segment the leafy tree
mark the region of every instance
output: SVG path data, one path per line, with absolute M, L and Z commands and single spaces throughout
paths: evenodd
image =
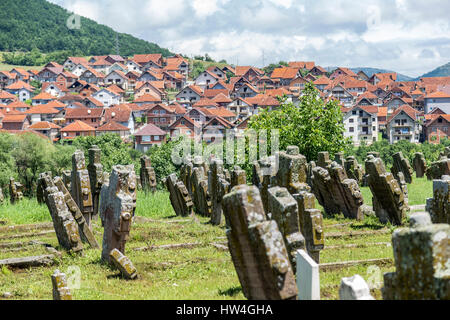
M 291 145 L 298 146 L 302 154 L 306 156 L 309 161 L 317 159 L 317 154 L 322 151 L 327 151 L 333 154 L 344 150 L 350 142 L 343 135 L 344 131 L 343 118 L 340 108 L 336 101 L 331 101 L 326 103 L 320 98 L 319 91 L 311 84 L 305 85 L 304 95 L 300 99 L 300 104 L 298 107 L 282 99 L 280 107 L 272 111 L 265 110 L 250 119 L 249 124 L 249 128 L 257 130 L 267 130 L 278 129 L 280 134 L 279 141 L 282 150 Z

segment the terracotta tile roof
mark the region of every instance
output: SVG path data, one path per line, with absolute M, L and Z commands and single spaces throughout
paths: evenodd
M 314 83 L 316 85 L 328 85 L 332 82 L 331 81 L 328 77 L 324 76 L 322 76 L 320 77 L 312 83 Z
M 12 90 L 18 90 L 24 88 L 30 91 L 33 91 L 35 88 L 30 85 L 29 84 L 24 82 L 20 80 L 6 87 L 5 88 L 5 89 Z
M 294 79 L 296 77 L 298 73 L 298 69 L 294 68 L 284 67 L 280 68 L 275 68 L 272 73 L 271 76 L 271 78 L 290 79 Z
M 95 128 L 92 127 L 84 122 L 78 120 L 68 125 L 59 131 L 64 132 L 84 132 L 95 131 Z
M 99 118 L 103 115 L 104 109 L 102 108 L 89 108 L 83 107 L 85 108 L 71 108 L 66 110 L 66 114 L 65 116 L 66 120 L 70 119 L 87 118 Z
M 229 90 L 225 89 L 205 89 L 204 94 L 205 97 L 210 99 L 215 97 L 220 94 L 222 94 L 226 96 L 229 96 Z
M 396 109 L 392 115 L 389 118 L 387 122 L 389 123 L 390 122 L 399 114 L 403 111 L 404 112 L 411 118 L 415 121 L 419 113 L 419 112 L 408 105 L 403 105 Z
M 222 93 L 220 93 L 213 98 L 212 97 L 212 101 L 219 104 L 220 103 L 229 103 L 233 101 L 227 96 Z
M 186 112 L 186 108 L 182 107 L 181 105 L 177 103 L 174 103 L 168 106 L 171 107 L 175 113 L 175 114 L 179 115 L 180 114 L 185 114 Z
M 31 99 L 33 100 L 55 100 L 56 98 L 48 93 L 46 92 L 42 92 L 36 96 Z
M 438 91 L 427 95 L 425 98 L 450 98 L 450 94 L 443 92 Z
M 156 102 L 155 103 L 161 102 L 161 98 L 155 96 L 151 94 L 145 94 L 143 95 L 134 101 L 136 103 Z
M 209 112 L 214 115 L 220 117 L 225 118 L 232 117 L 236 117 L 236 114 L 232 112 L 226 108 L 222 107 L 217 108 L 209 109 L 208 110 Z
M 47 121 L 43 121 L 41 122 L 37 122 L 33 124 L 29 127 L 29 129 L 38 130 L 44 130 L 57 129 L 61 129 L 61 127 L 53 123 Z
M 289 67 L 294 68 L 301 69 L 305 69 L 310 70 L 314 68 L 315 66 L 315 62 L 310 62 L 298 61 L 288 62 Z
M 260 94 L 250 98 L 247 98 L 246 101 L 252 105 L 263 106 L 277 106 L 280 104 L 278 100 L 273 97 L 267 95 L 261 94 Z
M 26 117 L 26 115 L 24 114 L 6 114 L 3 119 L 2 122 L 3 123 L 22 123 L 25 121 Z
M 201 98 L 200 100 L 193 105 L 193 107 L 208 107 L 212 106 L 214 107 L 218 107 L 218 104 L 212 100 L 207 98 Z
M 96 99 L 91 96 L 87 96 L 84 100 L 84 104 L 88 103 L 86 102 L 88 101 L 96 106 L 96 107 L 101 108 L 103 107 L 103 103 L 102 103 Z
M 157 64 L 159 64 L 158 61 L 159 60 L 163 57 L 162 56 L 161 54 L 137 54 L 131 59 L 137 63 L 141 64 L 145 64 L 151 61 Z
M 51 86 L 53 86 L 57 88 L 61 91 L 63 92 L 67 92 L 69 91 L 66 87 L 64 83 L 58 82 L 44 82 L 42 85 L 41 91 L 43 92 L 47 91 L 45 90 Z
M 164 137 L 167 133 L 156 126 L 152 124 L 147 124 L 135 133 L 135 136 L 151 136 L 160 135 L 158 136 L 164 135 Z
M 129 106 L 125 104 L 121 104 L 107 109 L 105 111 L 105 115 L 104 115 L 106 123 L 112 120 L 113 120 L 117 122 L 128 122 L 131 116 L 132 111 L 130 107 Z
M 426 128 L 427 127 L 431 126 L 434 122 L 440 118 L 444 119 L 445 120 L 450 123 L 450 114 L 429 114 L 425 115 L 425 117 L 426 121 L 427 120 L 425 124 Z
M 68 57 L 68 59 L 70 59 L 72 63 L 77 64 L 83 64 L 87 65 L 88 63 L 88 62 L 85 58 L 81 57 Z
M 41 105 L 40 105 L 32 107 L 28 110 L 24 112 L 27 114 L 55 114 L 59 113 L 59 109 L 58 111 L 57 109 L 52 107 L 45 104 Z
M 220 116 L 216 116 L 218 117 L 215 117 L 205 124 L 204 128 L 206 128 L 212 124 L 212 123 L 216 121 L 220 123 L 223 126 L 228 129 L 232 128 L 233 126 L 232 124 Z
M 115 84 L 112 84 L 107 87 L 108 90 L 115 92 L 115 93 L 120 95 L 121 94 L 125 93 L 125 90 L 124 90 Z
M 111 121 L 96 129 L 96 131 L 130 131 L 130 129 L 114 121 Z
M 77 94 L 67 94 L 62 97 L 58 98 L 57 100 L 64 103 L 64 101 L 79 101 L 79 102 L 83 101 L 84 98 L 81 95 Z
M 4 91 L 0 90 L 0 99 L 10 99 L 16 101 L 17 99 L 18 98 L 14 95 L 8 92 L 3 90 Z
M 291 95 L 292 93 L 284 88 L 281 88 L 277 89 L 269 89 L 265 91 L 266 95 L 274 97 L 278 97 L 276 96 L 282 97 L 284 95 Z

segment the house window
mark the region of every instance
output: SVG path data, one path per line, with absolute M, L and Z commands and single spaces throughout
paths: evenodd
M 354 119 L 349 119 L 349 123 L 354 123 Z
M 154 141 L 160 141 L 160 136 L 154 136 Z
M 145 142 L 150 142 L 151 141 L 151 137 L 149 136 L 142 136 L 142 141 Z
M 353 133 L 354 131 L 354 127 L 350 127 L 349 130 L 349 132 Z

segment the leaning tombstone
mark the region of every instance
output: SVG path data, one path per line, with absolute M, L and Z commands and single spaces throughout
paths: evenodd
M 413 168 L 416 173 L 416 178 L 423 178 L 425 175 L 427 168 L 426 161 L 424 156 L 423 153 L 415 153 L 413 161 Z
M 73 299 L 72 295 L 68 286 L 66 275 L 58 270 L 55 270 L 51 277 L 52 281 L 53 291 L 53 300 L 73 300 Z
M 11 204 L 14 204 L 19 201 L 23 199 L 23 185 L 18 182 L 15 182 L 14 178 L 11 177 L 10 180 L 9 188 L 10 196 L 10 200 Z
M 66 170 L 62 172 L 62 178 L 65 185 L 68 191 L 71 192 L 71 178 L 72 174 L 70 170 Z
M 233 262 L 245 296 L 248 300 L 293 300 L 297 298 L 298 292 L 294 275 L 282 235 L 275 221 L 266 221 L 260 193 L 256 186 L 239 185 L 223 198 L 223 209 L 227 225 L 227 232 L 228 244 Z
M 202 216 L 210 217 L 211 211 L 211 203 L 210 196 L 208 192 L 208 182 L 207 177 L 205 173 L 204 163 L 202 157 L 195 157 L 193 165 L 192 175 L 190 179 L 191 183 L 192 200 L 195 208 L 196 213 Z
M 89 149 L 89 162 L 88 169 L 93 206 L 92 218 L 95 222 L 98 218 L 100 194 L 103 181 L 103 166 L 101 163 L 101 149 L 94 145 Z
M 368 285 L 364 279 L 360 275 L 356 275 L 348 278 L 342 278 L 339 293 L 340 300 L 375 300 L 370 293 L 370 289 Z
M 276 174 L 276 182 L 277 186 L 283 187 L 288 189 L 291 194 L 297 194 L 302 191 L 310 191 L 311 189 L 307 183 L 307 170 L 308 170 L 306 157 L 305 157 L 299 153 L 299 148 L 296 146 L 288 146 L 286 152 L 279 152 L 277 156 L 278 156 L 278 170 Z
M 223 167 L 223 163 L 221 160 L 213 159 L 210 165 L 210 170 L 208 173 L 208 182 L 209 192 L 211 199 L 211 203 L 212 207 L 211 212 L 211 225 L 220 225 L 222 221 L 222 205 L 221 203 L 223 198 L 229 191 L 230 184 L 227 180 L 224 171 Z
M 318 155 L 318 159 L 316 163 L 316 165 L 323 168 L 327 168 L 332 162 L 330 159 L 329 153 L 327 152 L 319 152 Z
M 122 254 L 119 250 L 115 249 L 113 249 L 110 253 L 110 260 L 115 267 L 120 271 L 123 277 L 127 279 L 132 280 L 136 279 L 138 276 L 137 270 L 129 258 Z
M 380 158 L 372 158 L 366 161 L 366 172 L 368 175 L 368 183 L 373 196 L 373 205 L 375 213 L 382 223 L 386 223 L 389 221 L 395 225 L 402 225 L 402 220 L 410 209 L 408 205 L 403 191 L 392 173 L 387 172 Z
M 120 252 L 125 253 L 125 245 L 128 239 L 131 227 L 132 220 L 136 207 L 136 175 L 134 169 L 134 165 L 125 166 L 119 165 L 113 167 L 109 182 L 104 184 L 101 191 L 100 216 L 104 230 L 102 256 L 102 260 L 106 262 L 110 262 L 110 252 L 114 249 L 118 249 Z
M 276 180 L 276 174 L 278 171 L 276 167 L 276 158 L 277 157 L 273 156 L 268 158 L 262 159 L 253 163 L 253 168 L 252 183 L 260 190 L 260 194 L 263 202 L 263 206 L 266 213 L 268 212 L 268 189 L 272 187 L 272 183 L 275 178 Z
M 396 271 L 392 273 L 386 273 L 384 276 L 384 286 L 382 293 L 384 300 L 450 300 L 450 294 L 450 252 L 449 248 L 450 234 L 450 225 L 446 224 L 431 224 L 431 220 L 427 213 L 411 214 L 411 219 L 410 228 L 404 228 L 395 230 L 392 236 L 392 243 L 393 247 Z
M 156 181 L 156 175 L 154 170 L 152 166 L 151 165 L 151 161 L 149 157 L 145 156 L 144 156 L 140 158 L 141 165 L 140 172 L 140 180 L 142 188 L 145 192 L 149 192 L 155 193 L 157 184 Z
M 297 275 L 297 284 L 299 295 L 297 300 L 320 300 L 320 286 L 319 265 L 303 250 L 298 250 L 296 256 L 297 261 L 296 265 Z
M 169 192 L 169 198 L 176 215 L 185 217 L 193 215 L 193 208 L 194 204 L 190 195 L 186 187 L 183 182 L 178 180 L 176 174 L 172 174 L 166 178 L 166 186 Z
M 351 179 L 356 180 L 358 184 L 362 184 L 364 175 L 364 171 L 362 167 L 358 162 L 356 158 L 352 156 L 350 156 L 344 161 L 344 165 L 343 166 L 349 179 Z
M 88 171 L 86 167 L 85 158 L 83 151 L 77 150 L 72 157 L 72 166 L 71 189 L 71 193 L 73 198 L 77 204 L 81 211 L 86 221 L 89 226 L 91 224 L 92 214 L 94 209 L 91 189 L 91 185 Z
M 433 180 L 433 198 L 427 199 L 427 210 L 430 214 L 433 223 L 445 223 L 450 224 L 450 176 L 443 176 L 441 180 Z
M 412 182 L 413 169 L 411 167 L 409 161 L 405 158 L 404 157 L 402 152 L 399 152 L 393 155 L 393 165 L 391 169 L 391 171 L 394 176 L 398 181 L 398 173 L 403 173 L 405 180 L 408 184 L 411 184 Z
M 290 261 L 293 268 L 295 269 L 296 265 L 296 254 L 298 250 L 305 249 L 305 239 L 300 230 L 300 224 L 298 214 L 298 209 L 296 200 L 291 195 L 286 188 L 274 187 L 268 190 L 269 197 L 268 201 L 270 218 L 277 222 L 279 230 L 283 236 Z
M 344 167 L 345 163 L 345 157 L 343 152 L 340 152 L 335 154 L 335 158 L 334 161 L 338 163 L 340 165 Z

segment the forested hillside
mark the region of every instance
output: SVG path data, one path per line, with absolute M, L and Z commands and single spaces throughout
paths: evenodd
M 44 0 L 0 0 L 0 51 L 30 51 L 35 48 L 45 53 L 65 50 L 69 51 L 71 55 L 82 56 L 116 54 L 116 35 L 118 35 L 120 55 L 127 56 L 142 53 L 160 53 L 166 56 L 170 55 L 169 50 L 160 47 L 153 43 L 138 39 L 130 35 L 116 32 L 107 26 L 101 25 L 89 19 L 81 17 L 81 29 L 68 29 L 67 20 L 72 14 L 61 7 L 50 3 Z

